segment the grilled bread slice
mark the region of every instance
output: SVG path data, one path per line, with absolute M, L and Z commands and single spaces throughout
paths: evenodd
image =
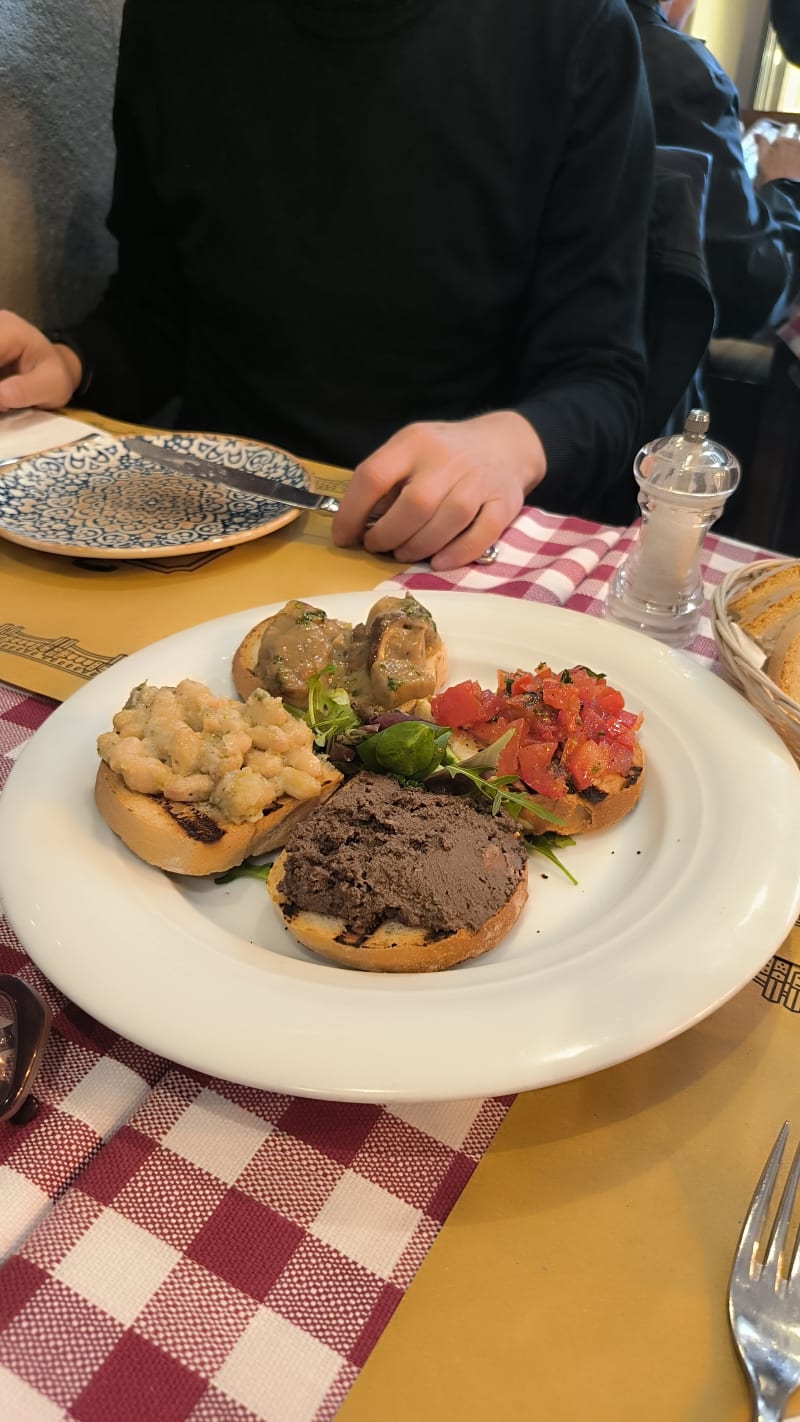
M 219 819 L 208 804 L 170 801 L 162 795 L 145 794 L 130 789 L 121 777 L 103 760 L 98 767 L 95 785 L 95 802 L 105 822 L 132 852 L 144 861 L 169 873 L 193 876 L 218 875 L 239 864 L 248 857 L 263 854 L 283 846 L 292 829 L 335 790 L 343 777 L 334 767 L 326 765 L 318 797 L 300 800 L 286 796 L 261 814 L 255 822 L 229 823 Z

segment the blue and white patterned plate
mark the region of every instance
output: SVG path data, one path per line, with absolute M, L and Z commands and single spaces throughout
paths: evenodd
M 43 552 L 101 558 L 167 557 L 204 550 L 221 549 L 271 533 L 298 517 L 300 512 L 286 505 L 155 467 L 129 453 L 115 437 L 103 435 L 98 439 L 27 459 L 0 473 L 0 537 Z M 153 445 L 218 460 L 253 473 L 278 478 L 296 487 L 308 484 L 307 472 L 284 452 L 252 442 L 228 437 L 186 433 L 151 437 Z

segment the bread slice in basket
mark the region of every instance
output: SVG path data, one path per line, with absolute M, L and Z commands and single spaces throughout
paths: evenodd
M 732 599 L 727 606 L 727 615 L 767 654 L 772 653 L 791 622 L 800 615 L 800 562 L 786 564 L 754 582 L 741 594 Z
M 766 673 L 785 694 L 800 704 L 800 613 L 788 619 L 777 637 L 765 667 Z

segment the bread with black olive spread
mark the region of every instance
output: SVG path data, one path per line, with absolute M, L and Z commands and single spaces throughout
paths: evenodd
M 392 777 L 363 772 L 354 776 L 292 832 L 267 881 L 269 893 L 288 930 L 308 949 L 338 964 L 367 971 L 424 972 L 442 969 L 492 949 L 512 928 L 527 898 L 527 850 L 511 819 L 504 813 L 493 815 L 490 802 L 398 783 Z

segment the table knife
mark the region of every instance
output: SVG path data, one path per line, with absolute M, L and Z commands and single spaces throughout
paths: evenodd
M 242 469 L 231 467 L 219 461 L 212 461 L 154 444 L 142 437 L 133 436 L 122 438 L 122 445 L 129 451 L 163 467 L 214 484 L 218 484 L 304 510 L 333 515 L 338 511 L 339 501 L 331 495 L 317 493 L 306 486 L 295 486 L 274 477 L 257 475 Z M 490 565 L 498 559 L 499 551 L 496 545 L 492 545 L 472 561 L 477 564 Z M 375 516 L 369 519 L 368 524 L 377 521 Z
M 333 515 L 338 511 L 338 500 L 329 495 L 317 493 L 307 486 L 296 486 L 274 477 L 252 473 L 246 470 L 229 466 L 222 462 L 156 445 L 141 437 L 125 437 L 121 442 L 128 451 L 164 468 L 214 484 L 221 485 L 301 509 Z

